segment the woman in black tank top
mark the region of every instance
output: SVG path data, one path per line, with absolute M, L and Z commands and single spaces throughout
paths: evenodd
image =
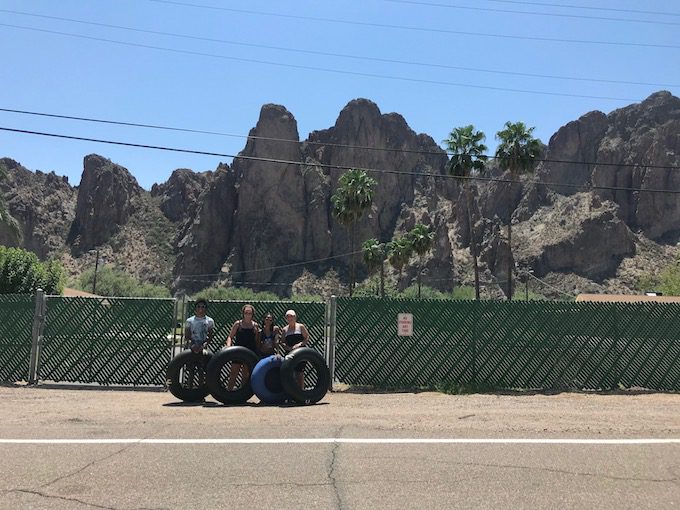
M 242 319 L 235 321 L 231 328 L 230 333 L 225 343 L 226 347 L 237 346 L 244 346 L 259 356 L 260 337 L 259 325 L 254 320 L 255 309 L 251 304 L 247 304 L 242 307 Z M 246 366 L 240 363 L 233 362 L 227 386 L 227 390 L 233 390 L 237 377 L 241 374 L 243 379 L 248 378 L 250 375 Z

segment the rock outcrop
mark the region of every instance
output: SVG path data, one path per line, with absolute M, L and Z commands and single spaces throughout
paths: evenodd
M 617 214 L 618 206 L 612 202 L 604 200 L 590 193 L 579 193 L 568 197 L 557 195 L 553 203 L 540 209 L 527 221 L 517 224 L 513 230 L 513 253 L 520 266 L 532 268 L 535 276 L 541 277 L 553 272 L 571 272 L 595 281 L 600 281 L 615 274 L 622 259 L 635 254 L 634 235 Z
M 171 175 L 167 182 L 153 185 L 151 191 L 151 195 L 160 199 L 160 208 L 164 215 L 172 222 L 182 222 L 195 215 L 198 205 L 198 197 L 207 189 L 212 178 L 212 172 L 204 172 L 196 173 L 189 169 L 176 169 Z
M 175 277 L 175 286 L 181 288 L 200 288 L 206 286 L 215 280 L 216 276 L 203 276 L 219 274 L 231 248 L 234 212 L 237 206 L 236 178 L 233 171 L 227 164 L 221 164 L 215 172 L 207 188 L 198 196 L 195 215 L 187 220 L 177 237 L 177 256 L 173 273 Z
M 552 137 L 537 172 L 511 187 L 496 163 L 489 164 L 490 176 L 499 180 L 471 185 L 473 234 L 469 230 L 467 204 L 460 184 L 446 175 L 447 155 L 430 136 L 413 132 L 403 117 L 395 113 L 383 114 L 371 100 L 359 99 L 349 102 L 331 128 L 311 132 L 306 140 L 300 141 L 296 119 L 284 106 L 264 105 L 246 145 L 230 165 L 220 164 L 214 172 L 195 173 L 187 169 L 176 169 L 167 182 L 154 185 L 150 193 L 142 190 L 128 170 L 98 155 L 87 155 L 79 189 L 54 174 L 32 173 L 10 159 L 0 160 L 9 175 L 0 188 L 24 235 L 23 245 L 43 258 L 72 249 L 62 257 L 73 275 L 92 264 L 90 249 L 97 247 L 108 262 L 143 279 L 192 291 L 220 281 L 285 294 L 292 288 L 308 290 L 317 285 L 327 293 L 329 282 L 347 284 L 351 245 L 348 229 L 333 218 L 331 198 L 342 174 L 350 168 L 365 169 L 377 182 L 372 206 L 356 224 L 355 253 L 369 237 L 385 243 L 423 222 L 435 232 L 434 248 L 421 259 L 414 257 L 401 274 L 400 289 L 411 284 L 422 269 L 422 283 L 445 290 L 473 280 L 469 245 L 476 243 L 484 285 L 494 296 L 505 283 L 510 261 L 519 272 L 529 268 L 554 289 L 562 274 L 567 292 L 577 288 L 612 289 L 630 288 L 648 260 L 664 259 L 650 254 L 675 252 L 674 242 L 680 234 L 680 99 L 662 91 L 637 104 L 609 113 L 591 112 L 563 127 Z M 512 252 L 504 233 L 508 220 L 513 224 Z M 368 275 L 359 254 L 358 280 Z M 11 243 L 8 232 L 0 232 L 0 242 Z M 655 241 L 672 243 L 662 250 Z
M 0 189 L 4 194 L 6 203 L 11 216 L 17 220 L 22 235 L 21 246 L 36 253 L 41 259 L 51 257 L 64 247 L 69 229 L 73 220 L 76 197 L 76 189 L 69 185 L 67 178 L 58 176 L 53 172 L 45 173 L 39 171 L 31 172 L 15 161 L 8 158 L 1 158 L 0 165 L 6 170 L 7 179 L 0 184 Z M 15 236 L 10 232 L 0 232 L 0 243 L 11 246 L 19 244 Z
M 680 194 L 663 192 L 680 188 L 680 99 L 662 90 L 638 104 L 634 104 L 605 115 L 600 112 L 592 112 L 565 126 L 551 137 L 546 163 L 541 170 L 541 178 L 547 181 L 567 184 L 571 187 L 555 186 L 555 190 L 561 193 L 571 193 L 582 191 L 581 186 L 601 187 L 596 192 L 603 198 L 619 205 L 618 216 L 633 229 L 642 232 L 651 239 L 677 238 L 680 234 Z M 559 161 L 574 161 L 582 163 L 559 163 Z
M 142 191 L 135 178 L 123 167 L 95 154 L 84 157 L 84 168 L 79 188 L 74 220 L 71 226 L 67 241 L 72 247 L 75 253 L 81 253 L 87 251 L 108 241 L 128 220 L 133 213 L 132 202 Z

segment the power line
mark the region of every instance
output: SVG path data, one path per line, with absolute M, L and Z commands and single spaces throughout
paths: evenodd
M 251 43 L 198 36 L 130 27 L 55 16 L 44 15 L 4 9 L 0 9 L 0 12 L 4 12 L 18 15 L 48 19 L 100 27 L 110 28 L 134 32 L 208 42 L 288 52 L 375 62 L 444 69 L 457 70 L 514 76 L 549 79 L 602 83 L 668 87 L 676 87 L 680 85 L 674 84 L 602 79 L 580 77 L 517 72 L 449 65 L 445 64 L 417 62 L 366 56 L 301 49 Z
M 398 25 L 327 18 L 276 13 L 230 8 L 197 4 L 168 0 L 147 0 L 153 2 L 188 7 L 246 14 L 267 16 L 308 21 L 332 23 L 377 28 L 382 28 L 423 32 L 430 33 L 437 33 L 472 36 L 548 42 L 554 42 L 576 44 L 586 44 L 644 47 L 679 49 L 679 45 L 670 45 L 646 43 L 587 40 L 567 39 L 525 36 L 476 32 L 472 32 L 403 25 Z
M 447 151 L 436 151 L 417 149 L 408 149 L 384 147 L 376 147 L 326 142 L 303 141 L 292 139 L 287 139 L 249 135 L 243 135 L 203 130 L 121 121 L 57 114 L 5 108 L 0 108 L 0 112 L 4 112 L 87 122 L 134 127 L 201 134 L 206 134 L 247 139 L 300 144 L 304 144 L 343 148 L 375 151 L 426 155 L 441 156 L 445 154 L 450 155 L 458 155 Z M 572 164 L 624 168 L 637 168 L 641 167 L 659 169 L 680 169 L 678 165 L 661 165 L 580 161 L 537 158 L 536 162 L 563 164 Z M 501 159 L 493 155 L 483 155 L 488 159 Z
M 671 25 L 680 25 L 680 23 L 674 22 L 668 22 L 651 20 L 633 19 L 618 18 L 595 16 L 578 15 L 574 14 L 553 13 L 522 11 L 503 9 L 466 6 L 411 0 L 385 0 L 383 1 L 395 3 L 439 7 L 462 10 L 466 10 L 482 12 L 490 12 L 508 14 L 519 14 L 535 16 L 540 16 L 581 19 L 603 21 L 627 22 L 648 24 Z M 538 6 L 544 4 L 534 4 Z
M 655 11 L 629 9 L 586 6 L 578 6 L 562 4 L 548 3 L 514 0 L 486 0 L 490 2 L 510 4 L 515 4 L 548 7 L 554 7 L 572 9 L 577 9 L 598 11 L 617 12 L 666 16 L 680 17 L 680 13 L 675 13 Z
M 261 157 L 229 154 L 177 148 L 90 138 L 10 128 L 0 126 L 0 131 L 19 133 L 57 138 L 115 145 L 147 149 L 152 149 L 191 154 L 232 158 L 249 161 L 300 166 L 309 166 L 340 170 L 348 170 L 356 167 L 356 165 L 349 166 L 345 165 L 336 165 L 318 162 L 311 164 L 304 162 Z M 363 171 L 380 174 L 391 174 L 426 178 L 464 180 L 510 184 L 518 184 L 522 181 L 509 179 L 473 176 L 461 177 L 444 174 L 436 174 L 432 173 L 369 168 L 363 167 Z M 610 186 L 587 184 L 582 185 L 565 183 L 542 181 L 530 181 L 535 185 L 582 190 L 599 190 L 675 194 L 680 194 L 680 190 L 626 187 L 622 186 Z M 647 165 L 636 165 L 643 168 Z
M 552 96 L 595 99 L 632 102 L 638 99 L 606 96 L 601 96 L 522 89 L 469 84 L 464 83 L 404 77 L 362 72 L 350 71 L 295 64 L 289 64 L 278 62 L 229 56 L 143 44 L 115 40 L 38 28 L 1 23 L 0 26 L 18 29 L 34 31 L 115 44 L 170 52 L 189 55 L 216 58 L 253 64 L 259 64 L 310 71 L 316 71 L 355 76 L 403 81 L 413 83 L 419 83 L 499 91 Z
M 554 96 L 609 100 L 616 101 L 636 101 L 636 99 L 615 97 L 553 92 L 534 90 L 509 88 L 433 80 L 385 75 L 374 73 L 357 72 L 326 68 L 269 61 L 228 56 L 142 44 L 114 40 L 77 34 L 73 34 L 51 30 L 0 23 L 0 26 L 35 31 L 122 45 L 199 56 L 224 59 L 242 62 L 269 65 L 288 68 L 317 71 L 356 76 L 404 81 L 409 82 L 470 88 L 509 92 Z
M 254 269 L 241 271 L 230 272 L 228 276 L 254 273 L 296 267 L 309 264 L 329 261 L 362 253 L 362 250 L 357 250 L 353 252 L 348 252 L 341 254 L 299 262 L 282 265 Z M 182 275 L 180 276 L 193 277 L 212 277 L 224 275 L 227 276 L 223 273 L 210 273 L 208 274 L 194 274 Z
M 571 294 L 566 293 L 563 291 L 543 281 L 536 277 L 528 271 L 526 271 L 523 273 L 532 278 L 536 281 L 552 290 L 557 292 L 565 296 L 572 298 L 576 297 L 575 296 Z

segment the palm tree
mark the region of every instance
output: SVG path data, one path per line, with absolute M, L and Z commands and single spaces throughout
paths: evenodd
M 368 239 L 362 244 L 363 258 L 370 273 L 379 267 L 380 271 L 380 278 L 379 295 L 383 298 L 385 297 L 384 288 L 384 262 L 387 256 L 386 243 L 381 243 L 376 239 Z M 376 294 L 378 294 L 378 289 L 376 289 Z
M 352 295 L 355 278 L 355 256 L 354 252 L 355 236 L 355 226 L 357 221 L 362 215 L 364 210 L 371 206 L 377 182 L 369 176 L 363 169 L 351 169 L 344 173 L 338 181 L 338 188 L 331 198 L 333 206 L 332 215 L 342 224 L 349 227 L 350 233 L 350 255 L 351 259 L 350 270 L 350 298 Z
M 532 172 L 541 151 L 541 145 L 539 140 L 533 137 L 534 127 L 529 128 L 522 122 L 506 122 L 503 130 L 497 132 L 496 137 L 500 142 L 495 154 L 501 169 L 510 171 L 511 182 L 509 186 L 507 199 L 508 213 L 507 236 L 509 253 L 507 283 L 507 299 L 511 301 L 513 290 L 513 264 L 511 229 L 513 206 L 513 187 L 520 174 Z
M 421 294 L 421 276 L 423 263 L 422 256 L 431 249 L 434 239 L 434 233 L 425 225 L 420 223 L 415 225 L 413 229 L 406 235 L 412 247 L 412 249 L 420 258 L 420 266 L 417 275 L 418 297 L 420 300 Z
M 474 174 L 480 174 L 484 172 L 486 162 L 488 158 L 485 154 L 487 146 L 482 143 L 486 138 L 483 132 L 475 130 L 473 124 L 468 126 L 455 128 L 444 142 L 448 151 L 452 153 L 451 158 L 447 164 L 447 168 L 450 174 L 462 180 L 467 206 L 470 246 L 473 262 L 476 300 L 480 300 L 480 290 L 477 248 L 472 211 L 472 195 L 470 189 L 470 177 Z
M 388 260 L 393 267 L 398 270 L 400 279 L 402 275 L 402 269 L 409 261 L 413 252 L 413 245 L 407 237 L 402 237 L 400 238 L 394 238 L 388 245 Z

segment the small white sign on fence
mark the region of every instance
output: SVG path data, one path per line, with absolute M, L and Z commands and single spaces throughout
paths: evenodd
M 397 322 L 398 330 L 398 336 L 413 336 L 413 315 L 409 313 L 399 313 Z

